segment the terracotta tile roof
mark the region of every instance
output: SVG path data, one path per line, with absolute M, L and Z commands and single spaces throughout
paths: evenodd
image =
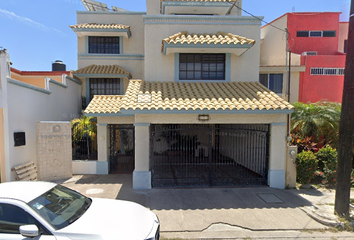
M 109 24 L 91 23 L 82 23 L 84 24 L 70 25 L 70 26 L 74 31 L 77 29 L 101 29 L 103 30 L 108 29 L 125 30 L 127 31 L 129 36 L 131 35 L 131 31 L 130 26 L 125 25 L 121 24 L 113 23 Z
M 131 74 L 129 72 L 122 68 L 117 65 L 89 65 L 89 66 L 79 69 L 73 72 L 74 75 L 94 75 L 98 74 L 107 75 L 125 75 L 129 78 L 132 78 Z
M 219 44 L 231 45 L 231 44 L 235 45 L 239 44 L 244 45 L 244 44 L 252 46 L 255 44 L 255 40 L 249 39 L 248 38 L 232 34 L 231 33 L 219 32 L 215 34 L 189 34 L 188 32 L 184 31 L 185 32 L 180 32 L 171 36 L 162 40 L 162 51 L 163 49 L 164 44 L 170 45 L 175 44 L 187 44 L 185 45 L 194 44 L 203 44 L 207 45 L 212 44 L 216 45 Z
M 174 82 L 145 82 L 141 80 L 131 80 L 124 96 L 107 96 L 102 95 L 94 97 L 86 109 L 84 113 L 117 113 L 123 110 L 145 110 L 157 109 L 168 110 L 249 110 L 289 110 L 294 107 L 273 92 L 266 88 L 258 82 L 232 82 L 226 83 L 218 82 L 203 82 L 205 83 L 195 82 L 190 83 L 182 82 L 178 83 Z
M 125 26 L 127 25 L 113 23 L 109 24 L 90 23 L 89 23 L 85 23 L 83 24 L 71 25 L 69 26 L 73 29 L 129 29 L 130 31 L 130 26 Z

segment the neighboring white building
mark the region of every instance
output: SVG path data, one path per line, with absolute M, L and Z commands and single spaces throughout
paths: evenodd
M 215 1 L 207 0 L 197 1 L 147 0 L 147 12 L 132 12 L 114 7 L 112 12 L 105 5 L 86 0 L 82 0 L 88 11 L 77 11 L 77 24 L 70 26 L 78 37 L 78 70 L 73 74 L 83 82 L 83 90 L 87 105 L 85 116 L 97 117 L 98 129 L 98 162 L 74 162 L 74 173 L 85 173 L 133 172 L 133 188 L 146 189 L 153 187 L 243 186 L 254 185 L 267 185 L 278 188 L 294 185 L 294 180 L 287 175 L 289 159 L 286 139 L 287 133 L 287 117 L 293 110 L 293 106 L 259 83 L 260 41 L 260 19 L 241 15 L 242 1 L 224 0 Z
M 81 103 L 81 82 L 63 73 L 60 81 L 47 78 L 40 72 L 34 72 L 27 79 L 26 76 L 21 76 L 22 80 L 16 80 L 11 77 L 10 57 L 6 50 L 1 50 L 0 53 L 0 152 L 0 168 L 1 182 L 10 181 L 15 180 L 15 174 L 10 170 L 14 167 L 32 161 L 37 162 L 37 145 L 36 122 L 41 121 L 69 121 L 80 115 Z M 35 84 L 28 84 L 36 77 Z M 41 75 L 43 84 L 39 82 Z M 46 72 L 50 75 L 56 75 L 52 73 Z M 44 88 L 40 87 L 42 84 Z

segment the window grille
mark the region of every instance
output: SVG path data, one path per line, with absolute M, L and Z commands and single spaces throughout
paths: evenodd
M 328 31 L 297 31 L 297 37 L 336 37 L 336 32 L 335 30 L 332 30 Z
M 90 36 L 89 39 L 89 53 L 109 54 L 120 54 L 119 49 L 119 37 L 96 37 Z
M 322 37 L 322 31 L 310 31 L 309 34 L 310 37 Z
M 310 74 L 313 75 L 344 75 L 344 68 L 311 68 Z
M 179 65 L 179 79 L 182 80 L 225 80 L 225 54 L 180 54 Z
M 90 99 L 91 101 L 94 96 L 95 95 L 120 95 L 120 79 L 118 78 L 90 78 Z

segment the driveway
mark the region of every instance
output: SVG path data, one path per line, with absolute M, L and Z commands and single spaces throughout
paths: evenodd
M 295 190 L 282 190 L 265 187 L 253 188 L 210 188 L 188 189 L 166 189 L 132 190 L 132 175 L 128 174 L 120 174 L 118 175 L 91 175 L 75 176 L 62 184 L 76 190 L 89 197 L 98 197 L 133 201 L 141 204 L 150 209 L 157 214 L 161 222 L 161 232 L 196 232 L 229 229 L 235 230 L 240 229 L 258 231 L 264 231 L 305 230 L 323 229 L 327 227 L 317 222 L 307 215 L 300 207 L 305 206 L 310 206 L 313 204 L 302 196 Z

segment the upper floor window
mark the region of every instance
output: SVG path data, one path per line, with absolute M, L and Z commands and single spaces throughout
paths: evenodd
M 119 37 L 103 37 L 89 36 L 89 44 L 88 49 L 89 53 L 108 54 L 120 54 L 120 47 L 119 45 L 120 41 Z
M 225 80 L 225 54 L 203 54 L 185 53 L 181 53 L 179 57 L 179 79 L 182 80 Z
M 336 37 L 336 31 L 297 31 L 297 37 Z
M 272 91 L 278 94 L 282 94 L 283 90 L 283 74 L 260 74 L 259 77 L 259 82 L 263 85 L 268 88 Z
M 96 95 L 120 95 L 121 93 L 120 78 L 90 78 L 89 83 L 90 94 L 89 98 L 91 101 L 95 94 Z

